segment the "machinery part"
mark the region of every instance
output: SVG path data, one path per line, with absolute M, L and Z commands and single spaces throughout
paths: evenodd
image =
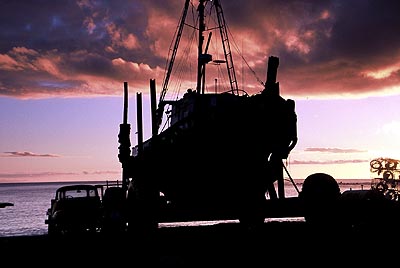
M 303 183 L 302 190 L 299 195 L 304 204 L 305 214 L 305 218 L 306 222 L 313 223 L 332 223 L 335 216 L 335 204 L 337 200 L 341 195 L 339 186 L 335 179 L 330 175 L 323 173 L 315 173 L 310 175 L 305 179 Z
M 400 161 L 395 159 L 389 158 L 377 158 L 370 161 L 370 170 L 372 173 L 376 173 L 379 175 L 385 170 L 398 171 L 397 166 L 399 165 Z
M 393 172 L 389 171 L 385 171 L 383 174 L 383 178 L 386 182 L 388 180 L 392 180 L 394 179 L 394 175 Z
M 381 163 L 380 159 L 375 159 L 371 161 L 370 162 L 370 171 L 373 172 L 377 172 L 379 175 L 382 169 L 382 161 Z
M 375 187 L 375 189 L 379 190 L 378 191 L 383 193 L 387 191 L 388 189 L 388 188 L 387 184 L 383 181 L 379 182 Z
M 399 192 L 400 176 L 398 176 L 400 170 L 397 168 L 400 163 L 400 161 L 395 159 L 389 158 L 377 158 L 370 161 L 370 171 L 377 174 L 383 176 L 381 177 L 373 178 L 372 189 L 375 189 L 384 195 L 387 199 L 398 201 Z
M 390 215 L 385 211 L 389 201 L 384 197 L 383 193 L 375 189 L 371 189 L 369 190 L 346 190 L 341 195 L 338 202 L 338 219 L 342 226 L 354 228 L 354 227 L 361 228 L 381 224 L 384 219 Z

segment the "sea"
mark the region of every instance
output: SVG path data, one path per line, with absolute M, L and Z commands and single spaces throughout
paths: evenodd
M 26 183 L 0 183 L 0 203 L 10 203 L 13 205 L 0 208 L 0 237 L 19 236 L 25 236 L 46 235 L 48 226 L 45 222 L 47 217 L 46 213 L 51 203 L 51 199 L 54 198 L 56 190 L 62 186 L 74 184 L 103 184 L 106 182 L 92 182 L 82 181 L 80 182 L 48 182 Z M 345 179 L 338 182 L 341 192 L 348 190 L 369 189 L 371 185 L 371 180 L 366 179 L 362 180 L 353 180 Z M 297 196 L 301 190 L 302 180 L 291 181 L 285 182 L 285 196 L 290 197 Z M 164 228 L 178 226 L 182 225 L 186 226 L 191 225 L 207 225 L 219 223 L 222 221 L 200 221 L 202 222 L 168 223 L 160 223 L 158 228 Z M 266 219 L 266 221 L 305 221 L 301 216 L 300 218 Z

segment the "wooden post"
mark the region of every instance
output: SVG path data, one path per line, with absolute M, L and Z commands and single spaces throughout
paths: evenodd
M 137 120 L 138 138 L 138 155 L 142 155 L 141 154 L 143 150 L 143 130 L 142 111 L 142 95 L 139 91 L 137 94 Z
M 128 168 L 127 167 L 131 151 L 130 148 L 131 145 L 130 140 L 130 130 L 131 126 L 128 123 L 128 83 L 124 81 L 124 97 L 123 118 L 123 122 L 120 126 L 120 131 L 118 136 L 120 145 L 119 148 L 119 152 L 118 156 L 120 161 L 122 165 L 122 188 L 127 189 L 129 180 Z
M 155 79 L 151 79 L 150 82 L 150 88 L 151 106 L 151 111 L 152 129 L 152 135 L 153 137 L 157 135 L 158 133 L 157 125 L 156 106 L 157 106 L 156 99 L 156 88 Z

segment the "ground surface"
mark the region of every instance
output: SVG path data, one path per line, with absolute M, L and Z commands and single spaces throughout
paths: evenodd
M 208 226 L 159 228 L 155 234 L 143 236 L 134 236 L 126 234 L 105 236 L 101 234 L 72 236 L 53 238 L 46 235 L 38 236 L 4 237 L 0 239 L 0 254 L 3 263 L 12 263 L 14 267 L 20 264 L 45 265 L 69 267 L 77 267 L 89 265 L 111 266 L 116 267 L 121 265 L 132 264 L 128 267 L 269 267 L 279 265 L 287 266 L 302 264 L 312 264 L 332 267 L 333 263 L 359 264 L 374 255 L 383 241 L 370 235 L 370 229 L 354 229 L 342 230 L 331 226 L 319 227 L 311 226 L 304 222 L 269 222 L 257 229 L 242 228 L 239 224 L 231 223 Z

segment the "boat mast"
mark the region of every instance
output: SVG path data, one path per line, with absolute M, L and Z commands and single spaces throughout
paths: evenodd
M 197 85 L 196 87 L 197 93 L 201 93 L 203 91 L 202 88 L 202 76 L 206 74 L 202 72 L 204 64 L 205 66 L 203 55 L 203 47 L 204 39 L 203 32 L 205 31 L 204 12 L 204 8 L 205 10 L 204 4 L 205 0 L 200 0 L 199 7 L 198 5 L 199 19 L 199 26 L 198 41 L 199 39 L 198 48 L 198 64 L 197 73 L 198 71 L 197 78 Z
M 234 67 L 232 55 L 229 42 L 227 29 L 222 7 L 219 0 L 214 0 L 214 4 L 216 8 L 217 16 L 223 48 L 225 57 L 226 65 L 230 82 L 230 85 L 232 93 L 234 93 L 238 94 L 238 87 L 235 70 Z
M 228 35 L 225 19 L 223 13 L 222 7 L 219 0 L 214 0 L 214 5 L 216 9 L 217 18 L 218 22 L 218 27 L 220 31 L 221 40 L 224 53 L 226 66 L 230 83 L 230 87 L 233 94 L 238 94 L 238 88 L 236 76 L 233 61 L 232 55 L 230 47 Z M 206 29 L 204 18 L 204 11 L 205 7 L 204 4 L 207 0 L 200 0 L 198 9 L 199 15 L 199 33 L 198 40 L 199 38 L 198 51 L 198 65 L 197 86 L 196 88 L 198 93 L 204 94 L 205 82 L 205 67 L 208 62 L 212 61 L 212 55 L 207 54 L 207 50 L 211 35 L 209 37 L 205 51 L 203 52 L 204 37 L 203 34 Z
M 199 18 L 198 33 L 198 58 L 197 71 L 196 92 L 200 94 L 204 94 L 205 88 L 205 67 L 208 62 L 212 61 L 212 56 L 207 53 L 208 48 L 211 37 L 211 31 L 205 49 L 203 52 L 204 38 L 203 34 L 206 30 L 205 19 L 205 3 L 210 0 L 199 0 L 199 4 L 197 9 Z M 155 121 L 156 128 L 154 133 L 158 133 L 159 127 L 161 124 L 164 108 L 167 103 L 164 99 L 168 88 L 168 84 L 171 74 L 180 41 L 186 18 L 190 0 L 186 0 L 182 15 L 180 21 L 171 57 L 161 91 L 157 110 L 156 111 Z M 223 14 L 222 7 L 219 0 L 214 0 L 218 21 L 218 27 L 220 30 L 221 39 L 224 52 L 226 66 L 227 68 L 232 93 L 238 94 L 238 88 L 236 76 L 234 68 L 232 55 L 229 42 L 224 15 Z
M 187 13 L 190 0 L 186 0 L 179 25 L 178 32 L 175 41 L 174 46 L 166 75 L 166 76 L 163 83 L 162 90 L 160 95 L 158 107 L 155 113 L 155 128 L 153 132 L 156 136 L 157 135 L 159 128 L 161 124 L 165 104 L 164 100 L 166 93 L 168 89 L 168 85 L 175 59 L 180 41 L 185 23 Z
M 168 85 L 170 76 L 171 76 L 172 70 L 177 52 L 180 41 L 185 23 L 187 13 L 190 0 L 186 0 L 179 25 L 178 32 L 175 41 L 174 46 L 166 75 L 166 76 L 163 83 L 162 90 L 161 95 L 160 93 L 159 105 L 162 105 L 162 103 L 165 97 L 166 93 L 168 89 Z

